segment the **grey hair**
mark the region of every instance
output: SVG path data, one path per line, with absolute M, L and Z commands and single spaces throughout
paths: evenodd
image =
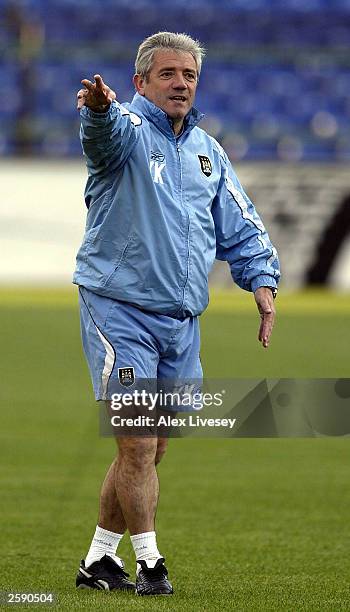
M 155 50 L 173 50 L 179 52 L 186 52 L 191 54 L 196 62 L 198 78 L 201 70 L 202 61 L 205 55 L 205 50 L 199 41 L 193 39 L 188 35 L 184 33 L 160 32 L 150 36 L 143 41 L 139 47 L 135 63 L 136 73 L 143 77 L 147 77 L 152 68 Z

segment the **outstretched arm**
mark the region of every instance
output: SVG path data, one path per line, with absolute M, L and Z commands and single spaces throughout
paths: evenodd
M 84 88 L 80 89 L 77 95 L 77 107 L 80 112 L 81 122 L 80 137 L 90 175 L 96 175 L 107 170 L 114 171 L 124 164 L 136 143 L 139 135 L 138 128 L 142 121 L 131 116 L 128 110 L 117 102 L 115 93 L 109 86 L 105 84 L 101 75 L 95 74 L 93 82 L 85 78 L 81 82 Z

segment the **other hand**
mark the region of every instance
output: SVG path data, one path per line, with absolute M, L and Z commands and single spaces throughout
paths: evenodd
M 260 315 L 261 321 L 258 335 L 258 339 L 262 344 L 265 349 L 269 346 L 269 342 L 273 327 L 275 316 L 275 309 L 273 296 L 271 290 L 267 287 L 259 287 L 254 294 L 255 299 Z

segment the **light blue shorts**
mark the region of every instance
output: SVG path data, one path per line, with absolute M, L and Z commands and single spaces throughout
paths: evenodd
M 96 294 L 79 286 L 79 297 L 82 341 L 92 380 L 96 400 L 111 400 L 114 393 L 131 392 L 145 381 L 149 382 L 152 389 L 157 381 L 176 381 L 185 384 L 190 380 L 200 384 L 203 374 L 199 355 L 200 347 L 199 317 L 188 317 L 184 319 L 175 319 L 165 315 L 147 312 L 129 304 Z

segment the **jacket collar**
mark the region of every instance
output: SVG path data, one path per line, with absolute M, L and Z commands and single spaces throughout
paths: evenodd
M 155 124 L 166 136 L 174 138 L 174 134 L 171 120 L 163 110 L 158 107 L 145 97 L 140 95 L 139 93 L 136 93 L 130 105 L 130 110 L 133 111 L 133 110 L 141 112 L 145 118 Z M 186 116 L 184 122 L 184 129 L 181 136 L 194 128 L 205 115 L 201 113 L 195 108 L 193 107 Z

